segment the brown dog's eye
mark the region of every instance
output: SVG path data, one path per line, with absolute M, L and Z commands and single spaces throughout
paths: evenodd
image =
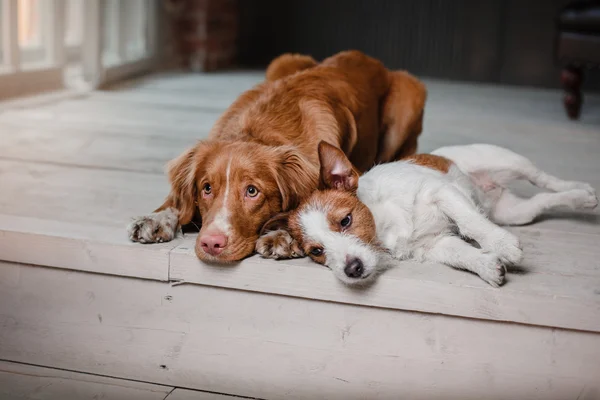
M 255 186 L 251 185 L 249 186 L 248 187 L 246 193 L 249 197 L 253 197 L 252 198 L 257 196 L 259 192 L 257 188 Z
M 212 188 L 210 184 L 209 183 L 205 183 L 203 187 L 203 190 L 206 195 L 210 195 L 212 191 Z
M 340 225 L 343 227 L 341 228 L 346 228 L 350 226 L 352 221 L 352 219 L 351 214 L 348 214 L 347 216 L 343 218 L 340 222 Z
M 323 249 L 318 247 L 314 247 L 310 250 L 310 254 L 317 257 L 322 255 L 323 253 Z

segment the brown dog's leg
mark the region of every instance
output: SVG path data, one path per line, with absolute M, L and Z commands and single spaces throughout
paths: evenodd
M 382 133 L 377 160 L 378 163 L 388 162 L 414 154 L 417 149 L 417 141 L 422 129 L 423 112 L 426 99 L 426 89 L 423 83 L 405 71 L 392 71 L 390 75 L 390 88 L 383 102 L 382 115 Z
M 197 217 L 198 211 L 196 199 L 197 193 L 195 180 L 199 166 L 199 160 L 203 159 L 205 153 L 211 151 L 212 146 L 204 142 L 190 148 L 169 163 L 168 172 L 171 190 L 164 203 L 151 214 L 135 218 L 127 227 L 130 240 L 142 243 L 168 242 L 176 236 L 180 226 L 188 224 Z
M 303 70 L 316 66 L 317 62 L 310 56 L 298 54 L 291 54 L 287 53 L 275 58 L 269 65 L 266 72 L 266 81 L 272 81 L 277 80 Z
M 152 213 L 148 215 L 137 217 L 128 225 L 127 229 L 130 240 L 142 243 L 156 243 L 167 242 L 171 240 L 175 237 L 180 225 L 180 211 L 174 206 L 172 201 L 168 198 L 163 205 L 162 205 Z

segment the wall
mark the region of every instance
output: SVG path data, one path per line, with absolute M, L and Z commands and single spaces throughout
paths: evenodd
M 238 35 L 238 0 L 163 0 L 163 12 L 162 17 L 165 30 L 164 34 L 165 40 L 164 49 L 166 65 L 173 64 L 183 66 L 194 71 L 206 72 L 224 68 L 231 66 L 235 60 L 236 50 L 236 42 Z
M 238 40 L 240 64 L 247 66 L 264 66 L 274 57 L 283 52 L 295 52 L 308 53 L 319 59 L 341 50 L 355 48 L 381 59 L 391 68 L 405 68 L 421 76 L 451 79 L 549 87 L 559 86 L 559 70 L 554 61 L 553 52 L 555 30 L 554 17 L 567 0 L 529 0 L 525 2 L 514 0 L 422 0 L 418 1 L 398 0 L 290 0 L 285 2 L 273 0 L 246 0 L 240 3 L 240 34 Z M 600 89 L 600 82 L 597 71 L 593 71 L 587 83 L 588 88 Z

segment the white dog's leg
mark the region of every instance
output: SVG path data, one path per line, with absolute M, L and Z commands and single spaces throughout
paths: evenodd
M 445 147 L 434 151 L 433 154 L 438 154 L 453 159 L 463 171 L 469 174 L 483 171 L 487 171 L 494 181 L 501 186 L 505 186 L 512 181 L 517 179 L 527 180 L 538 187 L 557 192 L 579 189 L 595 194 L 594 190 L 589 184 L 575 181 L 566 181 L 551 175 L 537 167 L 527 158 L 508 149 L 498 146 L 483 144 L 476 144 L 467 146 L 455 146 Z
M 490 216 L 494 222 L 504 225 L 523 225 L 531 222 L 545 211 L 560 207 L 566 207 L 573 210 L 582 209 L 592 209 L 597 206 L 598 201 L 595 195 L 586 190 L 580 189 L 574 189 L 556 193 L 539 193 L 528 199 L 522 198 L 516 195 L 508 190 L 504 190 L 500 198 L 491 211 Z
M 491 161 L 496 164 L 492 175 L 496 177 L 501 185 L 504 186 L 512 180 L 519 179 L 527 180 L 534 185 L 541 188 L 556 192 L 568 191 L 576 189 L 587 191 L 595 197 L 595 191 L 593 187 L 587 183 L 575 181 L 566 181 L 547 173 L 539 168 L 527 158 L 506 149 L 502 149 L 494 156 L 502 160 L 500 161 Z M 485 160 L 482 165 L 485 169 L 485 163 L 490 161 Z
M 561 192 L 574 190 L 576 189 L 585 191 L 595 197 L 595 189 L 587 183 L 575 181 L 566 181 L 549 174 L 538 168 L 533 164 L 529 162 L 528 165 L 520 166 L 519 171 L 523 176 L 526 179 L 536 186 L 556 192 Z
M 441 211 L 456 223 L 462 235 L 475 240 L 480 244 L 483 249 L 495 253 L 503 263 L 516 264 L 522 259 L 522 251 L 517 237 L 511 233 L 494 224 L 478 211 L 477 207 L 472 200 L 465 196 L 457 190 L 450 187 L 445 187 L 436 192 L 436 201 Z
M 475 273 L 492 286 L 497 287 L 503 283 L 506 270 L 502 263 L 494 253 L 487 253 L 470 245 L 459 238 L 454 236 L 443 236 L 438 239 L 433 246 L 423 254 L 423 259 L 448 265 L 455 268 L 467 270 Z
M 172 207 L 146 216 L 136 218 L 126 227 L 131 241 L 143 243 L 158 243 L 171 241 L 176 235 L 179 222 L 178 217 L 178 211 Z

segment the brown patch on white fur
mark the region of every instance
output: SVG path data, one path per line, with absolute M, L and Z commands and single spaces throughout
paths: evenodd
M 403 161 L 411 161 L 412 163 L 420 165 L 429 168 L 437 170 L 444 173 L 448 172 L 453 163 L 452 161 L 444 157 L 430 154 L 417 154 L 404 158 Z

